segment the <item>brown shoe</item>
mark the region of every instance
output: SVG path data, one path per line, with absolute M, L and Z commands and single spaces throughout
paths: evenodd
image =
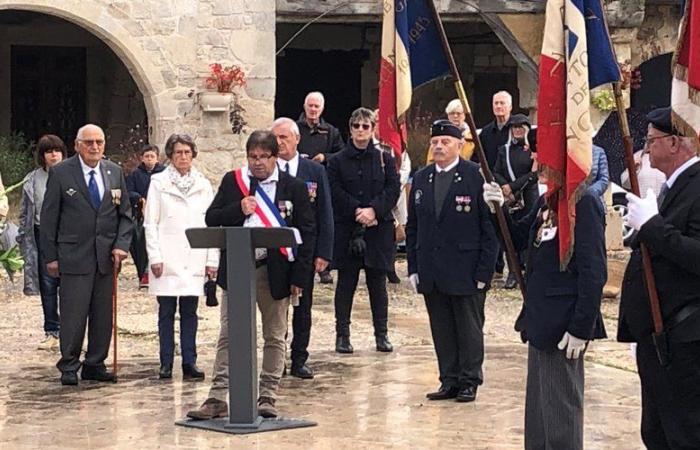
M 213 398 L 208 398 L 199 409 L 190 411 L 187 413 L 187 417 L 197 420 L 205 420 L 224 417 L 228 417 L 228 406 L 226 402 Z
M 265 396 L 261 396 L 258 400 L 258 414 L 264 418 L 273 418 L 277 417 L 278 413 L 275 407 L 275 399 Z

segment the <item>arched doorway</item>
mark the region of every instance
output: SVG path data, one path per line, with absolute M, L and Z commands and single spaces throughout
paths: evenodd
M 37 12 L 10 9 L 0 11 L 0 65 L 6 68 L 0 72 L 0 85 L 7 87 L 0 97 L 0 134 L 22 133 L 30 140 L 35 140 L 44 133 L 58 134 L 70 145 L 78 128 L 89 121 L 104 127 L 107 138 L 107 153 L 116 156 L 129 145 L 148 140 L 148 117 L 143 95 L 125 64 L 104 41 L 82 27 L 58 17 Z

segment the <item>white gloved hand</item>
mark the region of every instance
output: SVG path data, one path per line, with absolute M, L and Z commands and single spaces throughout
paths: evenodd
M 416 273 L 409 275 L 409 281 L 415 293 L 418 293 L 419 275 Z
M 501 187 L 495 182 L 489 183 L 483 183 L 483 198 L 492 213 L 495 213 L 494 202 L 498 204 L 499 207 L 503 205 L 505 200 L 503 194 Z
M 656 215 L 659 214 L 657 200 L 653 190 L 649 188 L 646 195 L 643 199 L 631 193 L 627 193 L 626 197 L 628 202 L 628 212 L 625 218 L 625 224 L 639 231 L 643 225 Z
M 586 347 L 587 341 L 576 337 L 572 335 L 567 332 L 565 332 L 561 340 L 558 344 L 558 349 L 566 351 L 566 357 L 569 359 L 578 359 L 585 349 Z
M 482 281 L 477 281 L 477 289 L 480 290 L 484 289 L 486 285 L 486 283 Z

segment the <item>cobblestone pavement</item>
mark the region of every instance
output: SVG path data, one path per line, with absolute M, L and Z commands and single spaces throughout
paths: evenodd
M 501 449 L 522 448 L 526 348 L 511 327 L 521 305 L 517 291 L 492 290 L 487 299 L 485 383 L 475 404 L 425 401 L 424 394 L 438 386 L 437 369 L 423 299 L 410 291 L 407 283 L 390 287 L 390 337 L 397 350 L 391 354 L 375 353 L 366 289 L 359 289 L 353 314 L 352 339 L 356 352 L 352 355 L 334 354 L 333 286 L 316 285 L 310 364 L 318 375 L 310 382 L 288 377 L 283 380 L 278 405 L 283 415 L 318 421 L 318 427 L 238 437 L 174 426 L 173 422 L 206 399 L 209 383 L 182 382 L 178 355 L 173 381 L 158 381 L 157 305 L 153 297 L 137 290 L 133 266 L 127 264 L 120 279 L 119 328 L 120 383 L 114 384 L 81 383 L 78 389 L 59 385 L 56 354 L 35 349 L 42 336 L 39 297 L 23 297 L 20 283 L 13 285 L 5 278 L 0 279 L 0 361 L 0 448 L 270 448 L 440 448 Z M 609 339 L 593 343 L 587 354 L 586 421 L 585 436 L 587 449 L 642 449 L 638 431 L 640 413 L 638 381 L 628 347 Z M 218 326 L 218 308 L 207 308 L 201 300 L 199 310 L 198 365 L 210 375 Z M 617 301 L 604 301 L 603 309 L 609 336 L 614 338 Z M 405 276 L 405 263 L 398 264 L 399 274 Z

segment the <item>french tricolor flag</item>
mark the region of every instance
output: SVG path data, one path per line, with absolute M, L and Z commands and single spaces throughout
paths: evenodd
M 573 235 L 576 203 L 585 191 L 592 164 L 592 143 L 593 129 L 590 116 L 590 90 L 602 84 L 619 81 L 621 76 L 614 54 L 600 0 L 547 0 L 546 17 L 540 67 L 538 105 L 538 163 L 546 169 L 548 177 L 548 195 L 558 191 L 558 218 L 560 265 L 562 269 L 567 266 L 573 252 Z
M 438 29 L 432 15 L 429 0 L 384 0 L 379 90 L 379 113 L 378 122 L 380 139 L 392 148 L 398 157 L 402 154 L 406 138 L 405 117 L 411 103 L 413 89 L 432 80 L 445 76 L 449 73 L 449 67 L 441 44 Z
M 687 0 L 679 34 L 679 38 L 673 64 L 673 75 L 671 104 L 672 108 L 674 125 L 683 131 L 686 136 L 700 137 L 700 0 Z

